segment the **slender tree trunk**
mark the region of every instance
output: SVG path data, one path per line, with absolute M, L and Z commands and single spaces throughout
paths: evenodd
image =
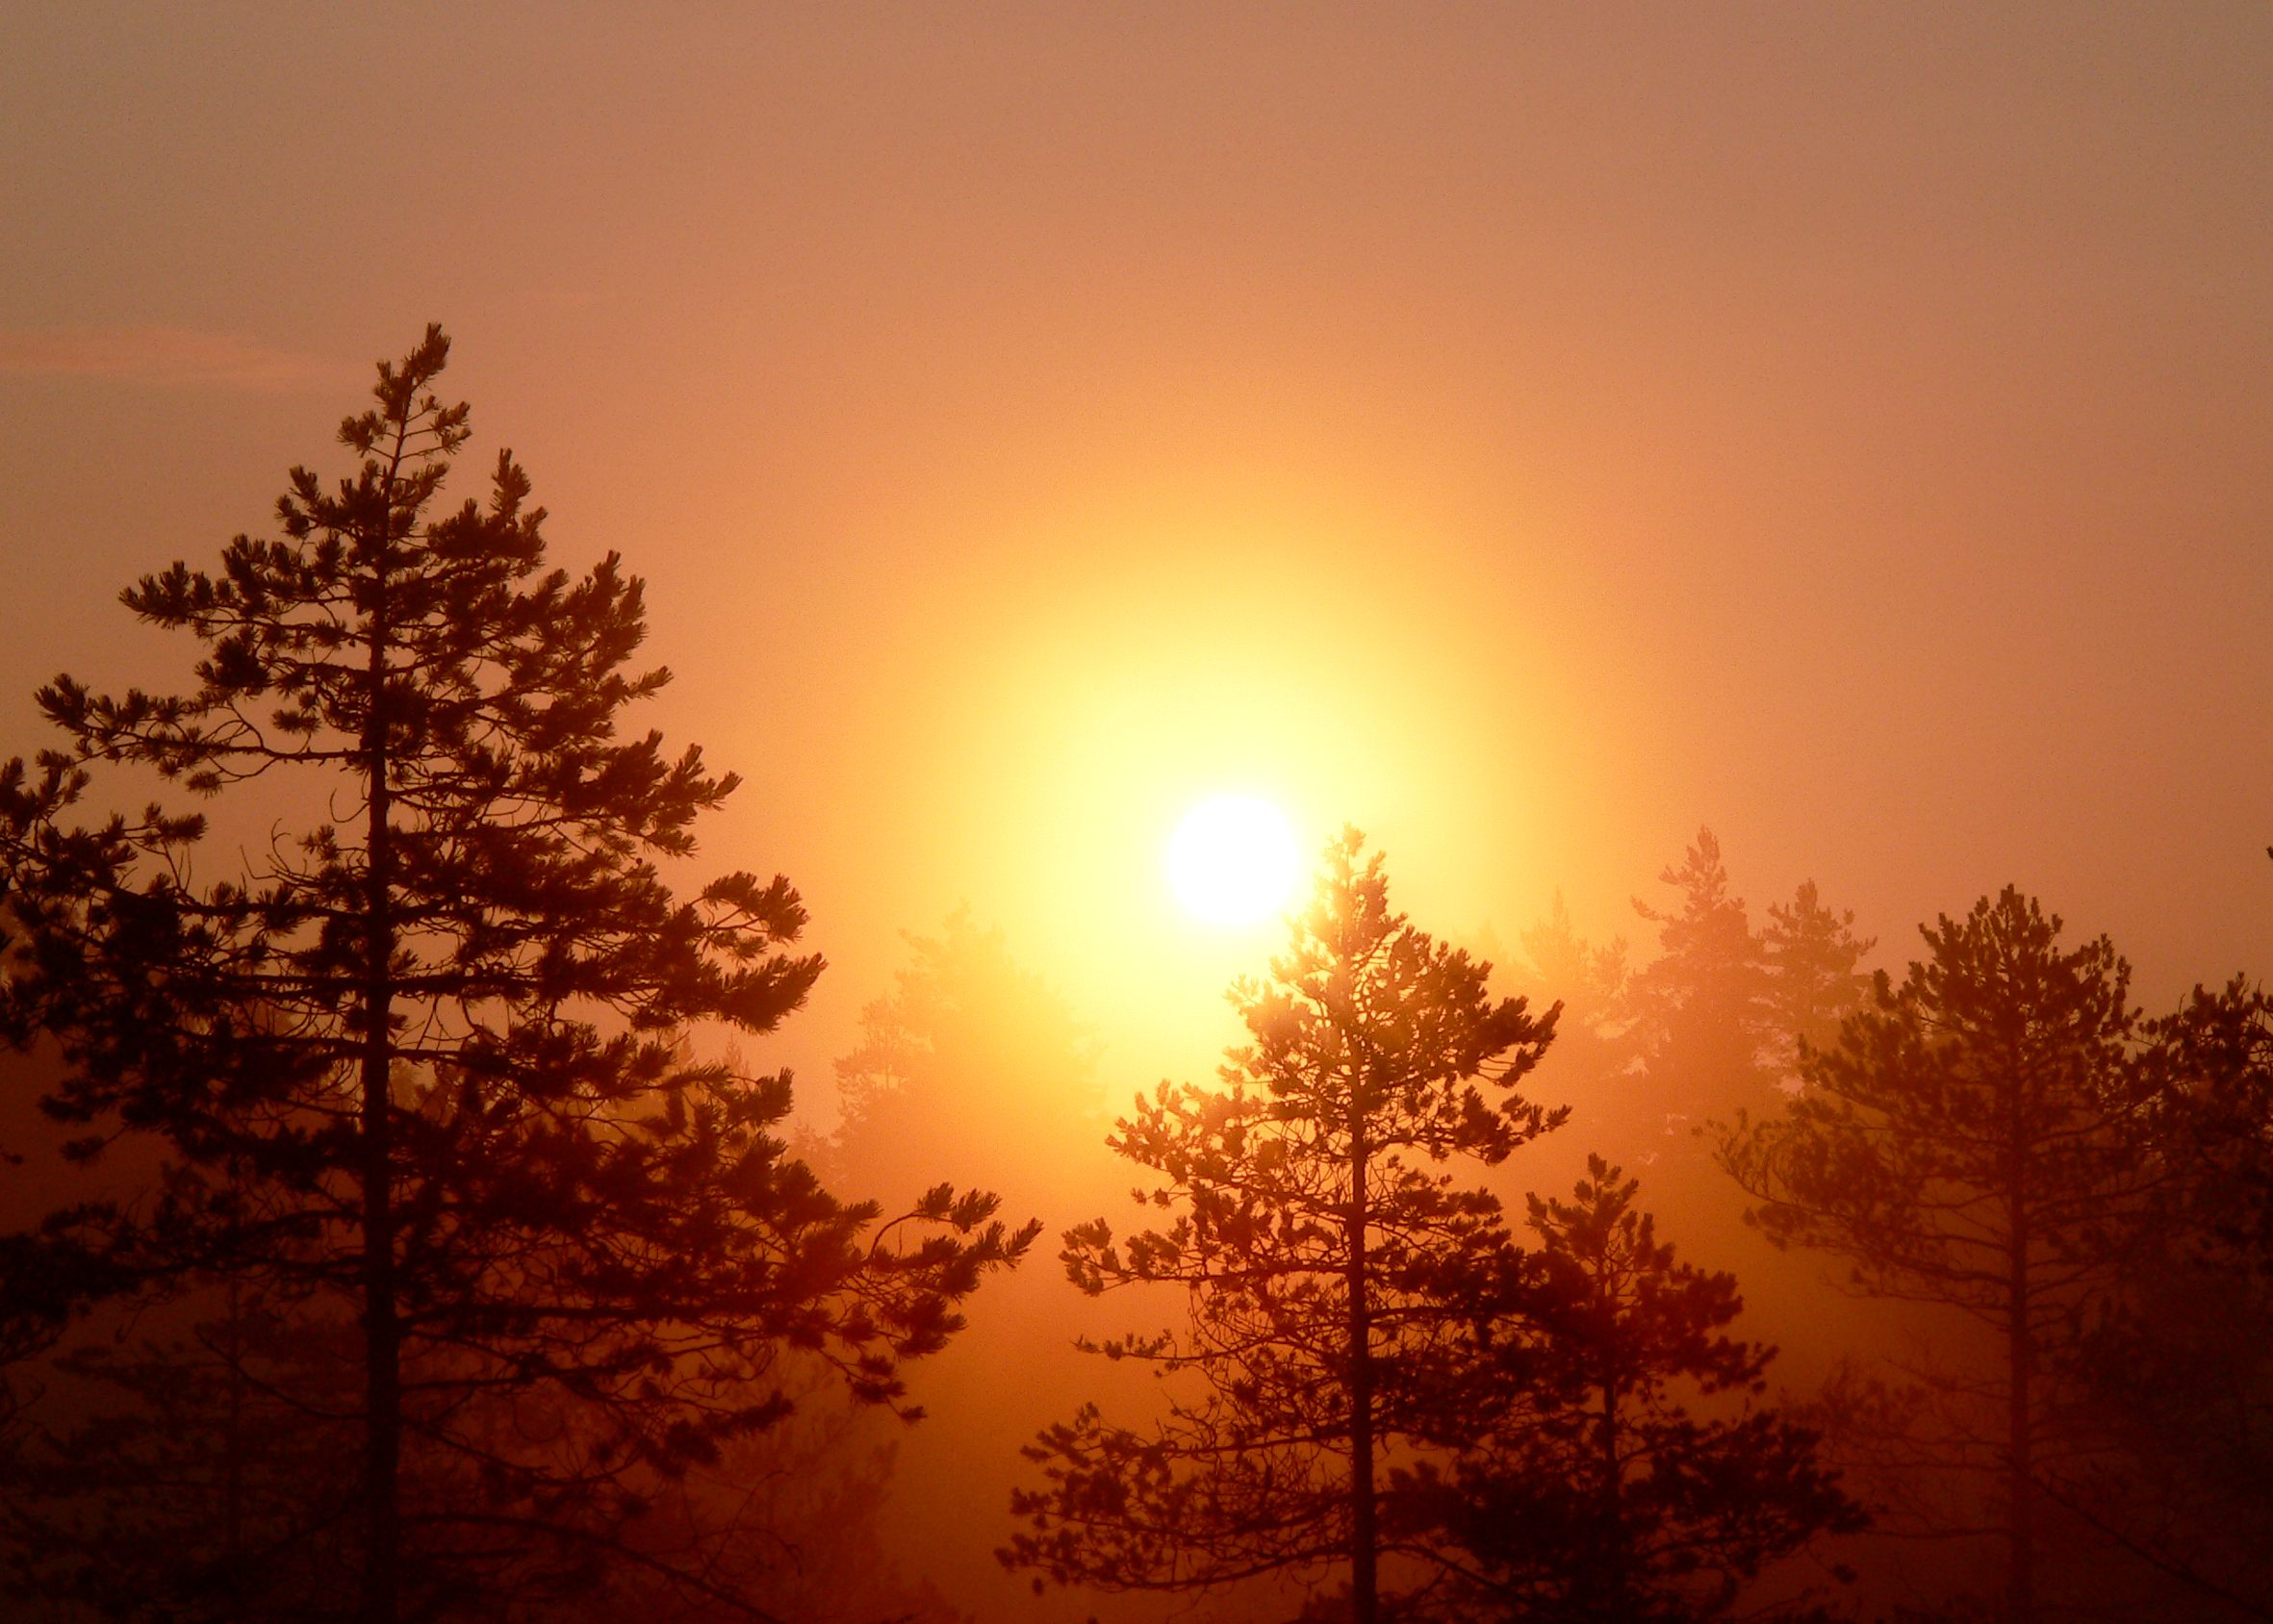
M 2030 1386 L 2032 1357 L 2030 1292 L 2030 1225 L 2024 1082 L 2017 1076 L 2012 1084 L 2007 1252 L 2008 1498 L 2009 1530 L 2007 1624 L 2033 1624 L 2034 1498 Z
M 244 1393 L 242 1281 L 234 1271 L 230 1277 L 226 1293 L 223 1351 L 226 1372 L 223 1455 L 222 1558 L 225 1592 L 235 1610 L 242 1610 L 244 1576 L 243 1569 L 244 1445 L 243 1397 Z
M 367 1428 L 364 1491 L 366 1521 L 365 1624 L 397 1624 L 399 1586 L 400 1332 L 396 1296 L 391 1109 L 392 925 L 390 906 L 391 810 L 385 687 L 387 673 L 386 545 L 378 563 L 378 599 L 372 611 L 369 670 L 370 692 L 364 745 L 367 797 L 366 983 L 362 999 L 365 1027 L 360 1081 L 364 1265 L 363 1274 Z M 391 544 L 393 477 L 389 477 L 386 520 Z
M 1620 1395 L 1616 1376 L 1604 1375 L 1598 1441 L 1601 1458 L 1604 1531 L 1601 1616 L 1606 1619 L 1623 1618 L 1626 1587 L 1624 1534 L 1622 1519 L 1622 1478 L 1618 1419 Z
M 243 1285 L 241 1274 L 232 1268 L 226 1283 L 221 1349 L 225 1385 L 222 1447 L 222 1521 L 221 1564 L 223 1589 L 235 1612 L 242 1611 L 243 1575 L 241 1567 L 243 1547 L 244 1405 Z M 226 1162 L 227 1187 L 235 1192 L 244 1187 L 240 1158 L 233 1153 Z M 236 1221 L 232 1217 L 225 1232 L 229 1254 L 236 1254 L 239 1238 Z
M 1377 1624 L 1377 1534 L 1374 1476 L 1374 1387 L 1370 1349 L 1370 1308 L 1368 1291 L 1366 1163 L 1369 1150 L 1366 1139 L 1362 1083 L 1353 1082 L 1351 1116 L 1351 1205 L 1347 1227 L 1348 1351 L 1350 1362 L 1351 1525 L 1350 1530 L 1352 1624 Z
M 2011 1268 L 2015 1319 L 2008 1331 L 2008 1442 L 2009 1557 L 2007 1624 L 2033 1624 L 2034 1494 L 2030 1406 L 2030 1348 L 2025 1318 L 2026 1260 L 2016 1243 Z

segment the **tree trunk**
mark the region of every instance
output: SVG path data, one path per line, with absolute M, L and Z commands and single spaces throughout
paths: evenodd
M 1618 1422 L 1620 1397 L 1616 1376 L 1605 1373 L 1603 1380 L 1602 1406 L 1598 1436 L 1603 1475 L 1604 1539 L 1600 1616 L 1607 1619 L 1623 1618 L 1626 1586 L 1624 1534 L 1622 1519 L 1622 1477 Z
M 2030 1413 L 2030 1353 L 2026 1328 L 2016 1325 L 2008 1338 L 2009 1412 L 2008 1417 L 2009 1574 L 2007 1611 L 2008 1624 L 2033 1624 L 2033 1518 L 2032 1442 Z M 2026 1264 L 2018 1264 L 2014 1273 L 2022 1275 Z
M 377 599 L 372 612 L 370 657 L 370 707 L 366 723 L 367 828 L 366 950 L 359 1134 L 362 1156 L 363 1275 L 367 1428 L 364 1495 L 366 1526 L 364 1624 L 397 1624 L 399 1587 L 400 1332 L 396 1298 L 391 1114 L 392 925 L 390 911 L 391 804 L 385 695 L 388 635 L 386 586 L 390 535 L 382 544 Z M 393 524 L 391 472 L 385 524 Z
M 222 1509 L 222 1566 L 225 1592 L 234 1612 L 242 1611 L 245 1578 L 243 1567 L 244 1391 L 242 1285 L 240 1278 L 232 1272 L 226 1293 L 222 1355 L 225 1366 L 226 1395 L 224 1414 Z M 231 1163 L 232 1185 L 236 1182 L 235 1161 Z
M 1377 1624 L 1377 1534 L 1374 1480 L 1373 1373 L 1370 1358 L 1370 1307 L 1367 1291 L 1367 1240 L 1366 1147 L 1361 1085 L 1353 1083 L 1351 1117 L 1351 1206 L 1347 1226 L 1348 1350 L 1350 1364 L 1351 1525 L 1350 1532 L 1352 1624 Z
M 2012 1085 L 2008 1184 L 2007 1329 L 2008 1406 L 2007 1483 L 2009 1522 L 2007 1624 L 2034 1624 L 2032 1426 L 2030 1399 L 2031 1347 L 2029 1202 L 2024 1081 L 2016 1076 Z

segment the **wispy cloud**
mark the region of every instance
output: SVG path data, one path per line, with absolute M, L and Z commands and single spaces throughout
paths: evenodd
M 360 369 L 338 359 L 284 348 L 246 335 L 166 326 L 112 326 L 38 331 L 0 328 L 0 374 L 87 377 L 163 385 L 206 387 L 265 393 L 281 393 L 354 380 Z

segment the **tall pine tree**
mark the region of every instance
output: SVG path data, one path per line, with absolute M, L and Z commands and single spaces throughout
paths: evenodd
M 204 645 L 190 692 L 104 698 L 65 676 L 38 695 L 63 746 L 0 773 L 0 864 L 13 931 L 4 1001 L 13 1034 L 53 1040 L 67 1067 L 46 1108 L 84 1130 L 82 1156 L 120 1134 L 154 1139 L 168 1158 L 161 1189 L 133 1207 L 83 1207 L 23 1254 L 26 1279 L 59 1257 L 82 1272 L 80 1295 L 236 1279 L 272 1307 L 348 1318 L 361 1453 L 352 1592 L 366 1624 L 456 1609 L 606 1549 L 651 1482 L 779 1416 L 773 1355 L 789 1344 L 833 1361 L 860 1397 L 894 1401 L 900 1361 L 936 1350 L 958 1323 L 954 1305 L 1026 1244 L 990 1222 L 991 1199 L 932 1189 L 906 1228 L 876 1233 L 874 1206 L 839 1205 L 781 1144 L 791 1079 L 689 1058 L 681 1034 L 698 1022 L 763 1034 L 802 1003 L 822 961 L 792 952 L 805 915 L 788 881 L 735 872 L 677 897 L 659 867 L 694 854 L 693 825 L 737 784 L 618 722 L 669 679 L 632 663 L 645 635 L 642 586 L 611 555 L 579 578 L 549 568 L 527 476 L 500 452 L 485 503 L 440 501 L 469 414 L 432 393 L 449 345 L 434 327 L 339 431 L 358 467 L 334 487 L 295 468 L 270 541 L 239 536 L 213 573 L 177 564 L 123 594 L 136 616 Z M 283 828 L 230 876 L 205 877 L 202 816 L 162 808 L 88 816 L 99 778 L 133 768 Z
M 1759 1204 L 1754 1218 L 1776 1243 L 1829 1250 L 1849 1260 L 1859 1291 L 1957 1309 L 1989 1333 L 1998 1353 L 1992 1367 L 1956 1375 L 1944 1385 L 1970 1413 L 1952 1415 L 1945 1462 L 1989 1473 L 1997 1488 L 1994 1521 L 2005 1549 L 2007 1624 L 2032 1624 L 2038 1616 L 2037 1532 L 2056 1445 L 2076 1437 L 2051 1376 L 2079 1341 L 2091 1306 L 2109 1292 L 2141 1199 L 2159 1174 L 2140 1143 L 2154 1117 L 2131 1053 L 2137 1019 L 2128 1001 L 2129 969 L 2105 937 L 2063 949 L 2059 920 L 2009 886 L 1964 917 L 1922 928 L 1928 951 L 1897 988 L 1881 974 L 1872 1007 L 1848 1019 L 1836 1048 L 1812 1053 L 1804 1068 L 1806 1087 L 1782 1115 L 1748 1127 L 1725 1145 L 1725 1164 Z
M 1554 1017 L 1486 993 L 1487 967 L 1439 944 L 1390 909 L 1382 862 L 1350 831 L 1327 849 L 1328 872 L 1266 981 L 1238 983 L 1232 997 L 1251 1040 L 1229 1054 L 1217 1088 L 1164 1084 L 1114 1129 L 1113 1149 L 1157 1178 L 1141 1200 L 1172 1217 L 1119 1241 L 1102 1219 L 1069 1231 L 1063 1256 L 1073 1281 L 1089 1294 L 1158 1283 L 1185 1288 L 1189 1331 L 1108 1341 L 1097 1351 L 1192 1375 L 1156 1431 L 1115 1426 L 1091 1406 L 1028 1448 L 1044 1480 L 1012 1502 L 1030 1525 L 1002 1557 L 1058 1582 L 1121 1589 L 1188 1590 L 1268 1574 L 1346 1585 L 1346 1617 L 1362 1624 L 1386 1616 L 1380 1496 L 1401 1455 L 1472 1431 L 1492 1394 L 1469 1382 L 1476 1328 L 1488 1318 L 1509 1259 L 1496 1199 L 1439 1169 L 1453 1156 L 1493 1164 L 1557 1122 L 1515 1089 L 1551 1039 Z
M 1634 1039 L 1642 1059 L 1641 1084 L 1653 1104 L 1676 1121 L 1725 1116 L 1740 1108 L 1756 1107 L 1771 1096 L 1767 962 L 1742 899 L 1732 894 L 1719 841 L 1710 828 L 1701 828 L 1680 866 L 1666 868 L 1659 879 L 1678 892 L 1678 905 L 1661 910 L 1636 900 L 1637 912 L 1659 926 L 1660 955 L 1632 974 L 1628 986 Z

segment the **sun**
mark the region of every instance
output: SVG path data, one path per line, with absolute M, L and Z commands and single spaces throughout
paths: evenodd
M 1272 803 L 1247 795 L 1220 795 L 1203 801 L 1185 816 L 1171 837 L 1167 851 L 1167 873 L 1176 897 L 1192 915 L 1216 926 L 1251 925 L 1282 911 L 1301 875 L 1301 858 L 1295 835 L 1288 818 Z

